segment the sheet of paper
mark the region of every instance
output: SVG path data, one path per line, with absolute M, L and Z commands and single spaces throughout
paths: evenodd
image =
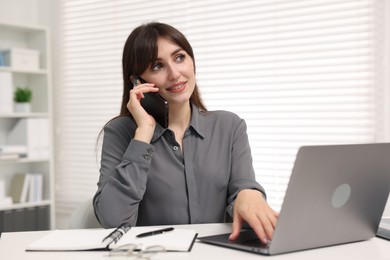
M 151 246 L 156 246 L 156 245 L 165 247 L 166 250 L 173 251 L 188 251 L 192 245 L 196 235 L 196 231 L 189 229 L 182 229 L 176 228 L 172 231 L 166 232 L 161 234 L 140 238 L 135 237 L 139 234 L 155 230 L 161 229 L 162 228 L 144 227 L 136 227 L 127 232 L 122 238 L 115 246 L 119 246 L 130 243 L 140 244 L 144 247 Z
M 102 239 L 115 229 L 76 229 L 74 230 L 55 230 L 33 243 L 28 246 L 25 250 L 44 251 L 70 251 L 83 250 L 102 249 L 106 246 L 102 243 Z

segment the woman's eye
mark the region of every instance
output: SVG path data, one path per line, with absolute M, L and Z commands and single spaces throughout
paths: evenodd
M 182 62 L 185 58 L 185 55 L 183 54 L 178 54 L 176 57 L 176 61 L 178 62 Z
M 152 65 L 151 69 L 153 70 L 151 71 L 157 71 L 163 66 L 159 63 L 155 63 L 157 64 Z

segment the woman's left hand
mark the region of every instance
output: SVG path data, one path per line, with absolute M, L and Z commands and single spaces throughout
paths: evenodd
M 268 204 L 265 200 L 262 193 L 256 190 L 246 189 L 239 192 L 235 201 L 233 215 L 233 219 L 232 232 L 229 238 L 230 240 L 234 240 L 238 238 L 243 222 L 247 222 L 257 235 L 260 240 L 264 243 L 266 243 L 270 240 L 272 240 L 273 232 L 275 228 L 278 216 L 278 212 L 274 211 Z

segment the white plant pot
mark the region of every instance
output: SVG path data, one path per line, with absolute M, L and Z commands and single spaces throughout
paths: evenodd
M 31 111 L 31 103 L 27 102 L 18 102 L 14 103 L 14 112 L 19 113 L 30 113 Z

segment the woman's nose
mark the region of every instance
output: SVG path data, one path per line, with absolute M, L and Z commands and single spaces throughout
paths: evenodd
M 178 69 L 173 65 L 172 65 L 170 66 L 169 67 L 169 79 L 170 81 L 174 81 L 178 79 L 179 77 L 180 79 L 180 73 Z

